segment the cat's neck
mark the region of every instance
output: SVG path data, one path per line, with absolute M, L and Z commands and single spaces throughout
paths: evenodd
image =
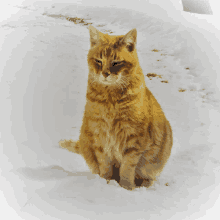
M 117 88 L 100 85 L 101 84 L 96 83 L 90 84 L 88 81 L 87 94 L 87 99 L 89 99 L 91 101 L 101 103 L 112 103 L 112 104 L 116 103 L 128 95 L 128 93 L 127 88 Z
M 132 100 L 141 92 L 143 92 L 146 86 L 144 80 L 140 76 L 141 79 L 135 82 L 137 83 L 133 84 L 130 84 L 125 88 L 110 87 L 102 85 L 98 83 L 91 83 L 89 79 L 88 81 L 87 92 L 87 99 L 93 102 L 101 103 L 105 104 L 110 103 L 114 105 L 117 103 L 122 103 L 125 101 Z

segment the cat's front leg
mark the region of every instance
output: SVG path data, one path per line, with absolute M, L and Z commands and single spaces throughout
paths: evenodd
M 132 190 L 136 187 L 135 184 L 135 170 L 140 158 L 142 154 L 137 148 L 133 147 L 134 148 L 130 148 L 125 151 L 125 154 L 122 161 L 120 169 L 120 180 L 119 185 L 128 190 Z
M 111 180 L 112 174 L 112 170 L 111 161 L 109 157 L 104 153 L 102 148 L 101 147 L 97 147 L 95 152 L 96 154 L 97 159 L 99 164 L 100 174 L 99 173 L 100 177 L 101 177 L 106 179 L 108 184 L 108 180 Z
M 99 166 L 100 170 L 100 177 L 101 177 L 107 180 L 107 183 L 109 183 L 109 182 L 112 178 L 113 173 L 112 172 L 112 166 L 111 168 L 110 164 L 102 164 Z

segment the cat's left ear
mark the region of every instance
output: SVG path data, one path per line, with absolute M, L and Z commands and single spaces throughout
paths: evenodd
M 133 29 L 130 31 L 125 35 L 124 36 L 121 41 L 122 42 L 124 43 L 129 51 L 130 52 L 132 52 L 134 50 L 136 42 L 137 36 L 137 32 L 136 28 L 134 29 Z
M 89 27 L 90 35 L 90 43 L 91 47 L 92 47 L 98 43 L 100 36 L 100 32 L 94 27 L 90 25 Z

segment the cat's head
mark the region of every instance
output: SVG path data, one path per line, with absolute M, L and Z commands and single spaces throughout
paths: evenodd
M 96 85 L 115 88 L 113 87 L 127 87 L 131 79 L 131 75 L 134 71 L 134 69 L 138 63 L 138 59 L 136 49 L 136 44 L 137 32 L 134 28 L 125 35 L 119 36 L 115 36 L 102 33 L 92 26 L 89 27 L 90 35 L 90 49 L 88 54 L 89 76 L 91 83 L 95 83 Z

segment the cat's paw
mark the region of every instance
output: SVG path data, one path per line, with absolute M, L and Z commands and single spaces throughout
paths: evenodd
M 149 187 L 153 185 L 154 181 L 155 180 L 149 179 L 144 179 L 144 180 L 141 186 L 149 188 Z
M 125 180 L 121 179 L 123 180 L 120 180 L 119 185 L 124 188 L 131 191 L 135 189 L 135 187 L 136 189 L 135 184 L 131 184 L 129 181 Z
M 94 165 L 92 168 L 90 165 L 90 169 L 92 173 L 92 174 L 96 174 L 100 175 L 100 170 L 98 166 L 99 165 Z
M 112 175 L 111 172 L 103 172 L 103 169 L 100 169 L 100 177 L 106 179 L 107 180 L 111 180 Z

